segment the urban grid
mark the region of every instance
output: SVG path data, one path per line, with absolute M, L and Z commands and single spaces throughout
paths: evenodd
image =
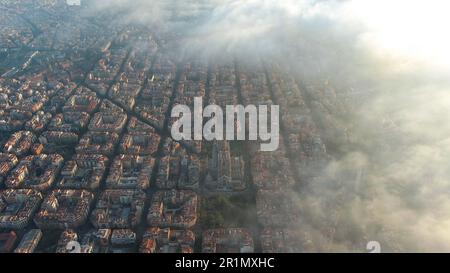
M 329 156 L 314 113 L 326 106 L 326 100 L 333 97 L 329 89 L 313 94 L 298 78 L 276 63 L 268 62 L 262 57 L 250 65 L 246 61 L 233 55 L 211 56 L 189 56 L 172 49 L 183 41 L 179 35 L 137 25 L 117 22 L 106 14 L 85 18 L 80 10 L 87 7 L 68 5 L 65 1 L 43 0 L 39 1 L 0 1 L 0 145 L 0 252 L 30 253 L 35 252 L 58 253 L 72 252 L 66 247 L 72 240 L 80 243 L 82 253 L 138 252 L 145 253 L 214 253 L 291 252 L 308 251 L 308 235 L 299 238 L 293 229 L 301 217 L 294 204 L 296 200 L 290 193 L 315 176 L 315 171 Z M 169 131 L 174 121 L 170 110 L 177 104 L 193 106 L 193 97 L 202 97 L 204 104 L 231 105 L 280 105 L 281 144 L 276 152 L 260 152 L 260 141 L 174 141 Z

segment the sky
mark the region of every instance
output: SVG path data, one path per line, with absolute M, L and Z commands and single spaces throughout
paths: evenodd
M 301 192 L 293 193 L 298 208 L 302 213 L 301 221 L 295 227 L 299 233 L 307 232 L 311 234 L 313 249 L 317 251 L 360 251 L 365 241 L 380 241 L 385 251 L 450 251 L 450 114 L 450 38 L 448 34 L 450 2 L 443 0 L 340 0 L 214 0 L 210 1 L 126 0 L 95 0 L 95 8 L 89 11 L 106 10 L 126 10 L 125 21 L 138 23 L 164 25 L 169 31 L 180 32 L 186 37 L 180 50 L 184 54 L 203 54 L 212 56 L 225 53 L 249 59 L 262 56 L 269 62 L 278 63 L 309 84 L 329 82 L 338 95 L 351 90 L 362 93 L 371 93 L 371 98 L 347 107 L 344 114 L 336 110 L 321 114 L 352 133 L 353 139 L 350 143 L 342 143 L 342 150 L 321 172 L 320 178 Z M 195 23 L 170 21 L 172 9 L 185 11 L 197 19 Z M 324 230 L 327 223 L 336 218 L 338 223 L 332 240 Z M 363 169 L 365 174 L 363 181 L 356 181 L 347 174 Z M 325 138 L 337 139 L 333 134 L 326 132 Z M 334 208 L 340 208 L 337 219 Z M 209 12 L 203 12 L 206 5 Z

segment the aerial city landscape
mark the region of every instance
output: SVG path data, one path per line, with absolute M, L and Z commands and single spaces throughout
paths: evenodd
M 350 193 L 360 194 L 369 166 L 359 163 L 338 172 L 332 162 L 347 149 L 356 149 L 356 136 L 339 119 L 345 120 L 345 113 L 372 95 L 350 89 L 339 93 L 327 79 L 316 78 L 307 82 L 283 62 L 259 56 L 245 58 L 230 51 L 210 52 L 199 50 L 192 54 L 180 50 L 186 41 L 182 34 L 165 27 L 160 28 L 119 19 L 123 14 L 111 11 L 86 13 L 90 8 L 86 1 L 73 5 L 61 0 L 23 1 L 0 1 L 0 253 L 66 253 L 74 251 L 68 243 L 79 242 L 81 253 L 194 253 L 254 253 L 337 251 L 364 251 L 369 240 L 389 241 L 391 251 L 405 249 L 395 243 L 395 231 L 380 226 L 369 232 L 358 230 L 351 239 L 339 227 L 350 227 L 346 199 Z M 260 152 L 260 140 L 174 141 L 170 132 L 175 121 L 171 116 L 172 107 L 180 104 L 192 107 L 194 97 L 203 98 L 203 104 L 232 105 L 280 105 L 280 141 L 278 149 L 272 152 Z M 339 175 L 328 189 L 336 199 L 315 203 L 301 195 L 307 192 L 313 197 L 319 189 L 307 185 L 320 185 L 330 174 L 330 168 Z M 383 117 L 383 131 L 377 130 L 378 135 L 393 137 L 399 132 L 389 117 Z M 314 217 L 303 212 L 314 209 L 325 211 Z M 369 234 L 384 234 L 383 238 L 371 238 Z M 346 191 L 340 188 L 345 181 Z
M 104 24 L 102 17 L 86 21 L 79 16 L 79 6 L 69 6 L 58 1 L 39 1 L 39 8 L 25 18 L 26 9 L 33 6 L 2 5 L 2 46 L 8 48 L 2 52 L 2 69 L 8 62 L 12 67 L 1 71 L 1 114 L 0 125 L 2 149 L 1 157 L 2 188 L 0 203 L 1 252 L 69 252 L 66 246 L 70 240 L 80 241 L 82 252 L 213 252 L 296 251 L 291 244 L 289 227 L 298 216 L 286 192 L 295 186 L 299 176 L 289 162 L 305 164 L 326 158 L 326 151 L 301 90 L 293 77 L 279 72 L 275 66 L 260 63 L 256 69 L 250 69 L 229 55 L 226 62 L 218 64 L 201 59 L 181 59 L 165 44 L 178 42 L 176 37 L 133 26 Z M 171 125 L 170 110 L 176 104 L 191 104 L 194 96 L 219 105 L 276 103 L 282 105 L 282 120 L 284 128 L 283 142 L 276 153 L 262 153 L 253 147 L 257 143 L 218 141 L 208 143 L 200 141 L 174 142 L 168 133 Z M 226 206 L 244 206 L 250 215 L 235 215 Z M 66 37 L 68 27 L 74 36 Z M 252 221 L 259 221 L 257 228 Z

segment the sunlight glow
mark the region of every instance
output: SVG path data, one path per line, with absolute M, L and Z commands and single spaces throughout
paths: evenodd
M 444 0 L 380 0 L 376 1 L 370 0 L 351 0 L 345 6 L 344 13 L 348 14 L 367 25 L 369 32 L 365 34 L 364 40 L 372 45 L 378 50 L 385 50 L 389 53 L 402 58 L 412 58 L 425 63 L 450 69 L 450 35 L 448 35 L 448 29 L 450 25 L 450 1 Z

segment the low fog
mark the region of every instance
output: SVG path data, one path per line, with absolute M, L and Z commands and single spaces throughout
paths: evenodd
M 246 0 L 182 1 L 154 0 L 96 0 L 90 12 L 110 10 L 121 12 L 122 21 L 162 27 L 166 31 L 180 33 L 184 38 L 178 53 L 188 55 L 201 54 L 205 56 L 227 55 L 234 56 L 240 61 L 264 59 L 268 64 L 277 64 L 310 87 L 332 88 L 336 94 L 336 101 L 321 114 L 316 122 L 321 123 L 321 115 L 332 120 L 331 125 L 320 132 L 326 143 L 333 143 L 330 162 L 321 168 L 318 177 L 293 194 L 302 216 L 296 228 L 300 234 L 309 233 L 309 251 L 365 251 L 366 241 L 379 241 L 383 251 L 450 251 L 450 80 L 448 76 L 450 71 L 450 43 L 446 29 L 450 22 L 445 12 L 450 5 L 445 1 L 360 1 Z M 347 138 L 342 137 L 343 129 L 349 134 Z M 355 100 L 341 100 L 349 96 Z

